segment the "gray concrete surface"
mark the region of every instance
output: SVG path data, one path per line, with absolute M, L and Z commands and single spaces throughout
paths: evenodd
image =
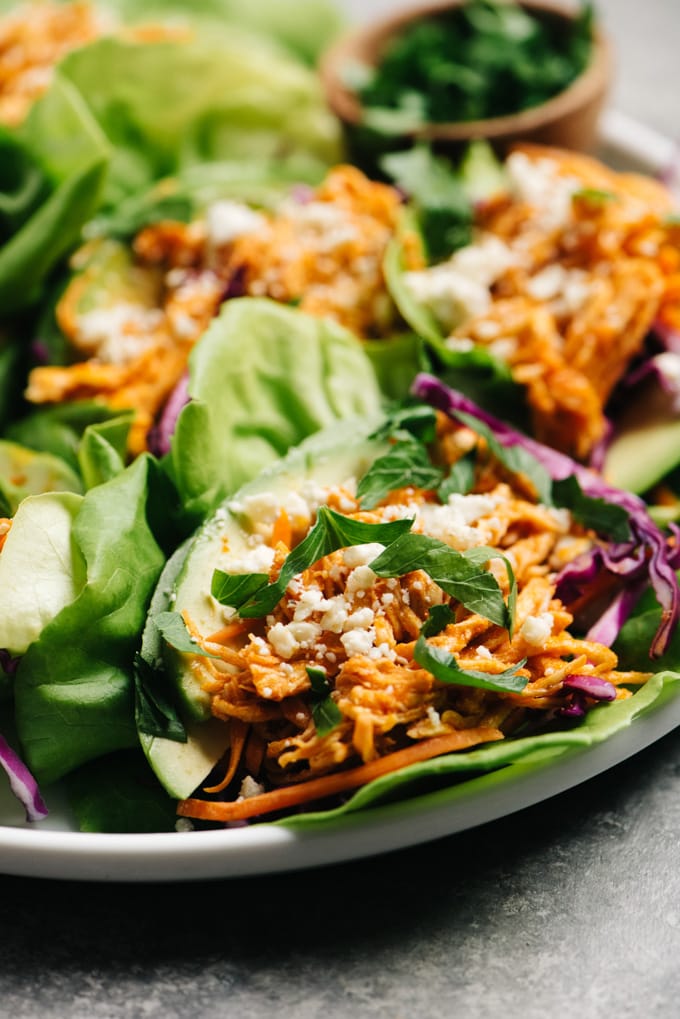
M 680 1007 L 680 730 L 629 761 L 577 789 L 521 813 L 468 833 L 376 859 L 304 873 L 182 886 L 95 886 L 0 877 L 0 1015 L 17 1019 L 85 1019 L 217 1017 L 301 1019 L 359 1017 L 370 1019 L 516 1019 L 642 1019 L 675 1019 Z M 680 133 L 680 3 L 676 0 L 601 0 L 600 7 L 619 50 L 618 107 L 669 133 Z M 355 10 L 374 13 L 383 5 L 356 2 Z

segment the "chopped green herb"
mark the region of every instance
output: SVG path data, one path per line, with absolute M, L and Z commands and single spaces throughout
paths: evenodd
M 447 605 L 438 605 L 430 609 L 428 617 L 422 626 L 414 651 L 414 659 L 441 682 L 470 686 L 503 692 L 520 692 L 527 684 L 527 679 L 516 674 L 524 666 L 526 658 L 511 668 L 499 674 L 492 675 L 475 670 L 464 670 L 459 668 L 453 655 L 445 649 L 430 645 L 426 639 L 441 633 L 455 618 L 453 610 Z
M 423 534 L 403 534 L 368 565 L 381 578 L 398 577 L 418 569 L 423 570 L 437 585 L 471 611 L 480 614 L 495 624 L 510 630 L 512 625 L 510 613 L 495 577 L 485 569 L 481 569 L 475 559 L 478 550 L 462 553 L 436 539 Z M 484 549 L 484 562 L 500 554 L 492 550 Z
M 318 735 L 323 737 L 338 726 L 342 720 L 342 713 L 331 696 L 331 688 L 323 669 L 307 665 L 306 670 L 311 683 L 313 699 L 312 708 L 312 716 Z
M 484 438 L 490 451 L 502 465 L 514 474 L 523 476 L 532 484 L 540 501 L 546 505 L 552 505 L 552 483 L 549 473 L 529 452 L 518 445 L 504 447 L 498 440 L 490 428 L 474 416 L 461 411 L 456 411 L 456 418 L 479 435 Z
M 193 654 L 211 658 L 218 657 L 203 650 L 198 643 L 191 638 L 181 614 L 176 612 L 165 611 L 159 613 L 153 617 L 153 622 L 162 635 L 167 644 L 182 653 Z
M 320 506 L 317 521 L 306 537 L 285 559 L 278 578 L 274 583 L 267 583 L 268 576 L 259 574 L 230 575 L 216 569 L 213 574 L 211 593 L 223 604 L 227 604 L 238 610 L 241 618 L 258 618 L 271 612 L 283 596 L 290 580 L 322 558 L 340 549 L 362 544 L 375 542 L 388 546 L 411 528 L 413 521 L 401 519 L 381 524 L 372 524 L 361 522 L 337 513 L 325 506 Z M 240 587 L 232 582 L 238 578 L 242 581 Z
M 442 470 L 432 464 L 425 446 L 410 436 L 397 442 L 387 454 L 376 459 L 359 483 L 356 493 L 362 509 L 372 509 L 391 492 L 409 485 L 422 489 L 435 489 L 442 480 Z
M 432 407 L 421 403 L 401 405 L 390 411 L 386 417 L 385 422 L 368 437 L 377 440 L 381 440 L 396 436 L 402 432 L 407 432 L 424 443 L 434 440 L 436 429 L 436 414 Z
M 135 689 L 135 717 L 138 730 L 146 734 L 183 743 L 187 743 L 187 732 L 165 688 L 165 673 L 143 658 L 138 652 L 135 656 L 133 672 Z
M 384 51 L 380 64 L 359 90 L 367 126 L 388 133 L 399 133 L 430 122 L 471 121 L 510 114 L 539 105 L 568 87 L 586 67 L 593 49 L 593 6 L 585 4 L 569 23 L 549 12 L 534 16 L 519 5 L 498 0 L 468 0 L 452 10 L 420 18 L 395 37 Z
M 473 452 L 462 457 L 452 465 L 448 474 L 438 488 L 438 495 L 442 503 L 446 503 L 450 494 L 467 494 L 471 491 L 474 484 L 475 476 L 476 459 Z
M 576 520 L 588 528 L 617 542 L 627 541 L 630 537 L 629 514 L 624 508 L 608 502 L 601 498 L 594 498 L 584 494 L 576 477 L 572 475 L 562 480 L 553 481 L 552 490 L 554 504 L 559 507 L 569 509 Z

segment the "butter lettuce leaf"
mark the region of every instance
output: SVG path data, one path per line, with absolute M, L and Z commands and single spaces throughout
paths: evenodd
M 335 809 L 295 815 L 275 823 L 297 831 L 346 824 L 352 815 L 364 809 L 383 806 L 396 815 L 407 807 L 409 796 L 414 797 L 423 808 L 445 804 L 454 808 L 461 800 L 483 794 L 492 787 L 512 782 L 526 774 L 543 769 L 563 758 L 566 762 L 622 732 L 644 713 L 662 709 L 680 694 L 680 672 L 665 671 L 656 674 L 631 697 L 593 708 L 577 727 L 496 742 L 467 752 L 450 754 L 414 765 L 376 780 L 360 789 L 343 805 Z
M 313 72 L 266 38 L 231 27 L 183 41 L 140 44 L 107 37 L 70 54 L 60 65 L 54 88 L 67 81 L 83 97 L 94 120 L 112 147 L 103 205 L 111 205 L 188 166 L 215 161 L 248 164 L 260 159 L 285 158 L 296 152 L 307 153 L 328 164 L 337 160 L 340 150 L 339 128 L 325 106 L 319 81 Z
M 45 627 L 22 658 L 15 679 L 16 724 L 25 759 L 40 782 L 51 782 L 92 758 L 137 745 L 134 714 L 133 661 L 151 595 L 165 560 L 149 527 L 146 516 L 148 457 L 141 457 L 124 472 L 87 492 L 74 520 L 70 536 L 84 564 L 81 583 L 75 597 Z
M 266 299 L 245 298 L 228 301 L 194 349 L 190 361 L 190 403 L 180 412 L 166 468 L 174 483 L 192 529 L 227 496 L 306 437 L 342 418 L 378 415 L 382 401 L 374 373 L 358 339 L 331 320 L 314 317 Z

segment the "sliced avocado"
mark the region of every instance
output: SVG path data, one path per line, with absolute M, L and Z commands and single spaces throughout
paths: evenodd
M 85 581 L 83 559 L 72 539 L 72 526 L 82 504 L 82 495 L 66 492 L 42 494 L 28 497 L 21 502 L 0 555 L 0 647 L 8 649 L 12 654 L 22 654 L 61 610 L 77 597 Z
M 66 288 L 57 305 L 56 315 L 60 328 L 70 340 L 75 341 L 78 335 L 78 321 L 81 316 L 97 311 L 104 311 L 122 304 L 148 309 L 161 308 L 162 275 L 159 269 L 136 264 L 132 251 L 127 245 L 113 239 L 98 239 L 90 242 L 74 256 L 76 273 Z
M 645 395 L 629 407 L 617 421 L 615 437 L 607 451 L 603 472 L 608 482 L 621 489 L 642 493 L 658 482 L 680 462 L 680 416 L 672 410 L 668 400 L 659 390 L 645 388 Z
M 76 473 L 61 459 L 48 453 L 39 453 L 13 442 L 0 439 L 0 502 L 11 516 L 15 513 L 21 501 L 27 496 L 60 491 L 82 493 L 82 483 Z
M 320 486 L 341 484 L 351 478 L 359 479 L 375 458 L 387 450 L 387 442 L 367 439 L 378 422 L 361 419 L 353 422 L 343 422 L 308 439 L 222 504 L 191 541 L 176 553 L 160 580 L 152 605 L 145 635 L 147 660 L 156 655 L 154 648 L 163 644 L 152 621 L 154 615 L 168 608 L 178 612 L 186 611 L 200 632 L 207 634 L 218 631 L 226 622 L 225 609 L 210 594 L 213 571 L 218 568 L 228 571 L 231 564 L 252 549 L 253 522 L 248 515 L 247 500 L 258 495 L 285 498 L 286 492 L 299 494 L 304 484 L 311 482 Z M 166 672 L 179 697 L 188 735 L 187 744 L 142 735 L 142 745 L 158 778 L 173 796 L 186 797 L 203 781 L 226 750 L 228 743 L 228 727 L 211 716 L 209 698 L 191 668 L 192 658 L 165 645 L 161 652 Z

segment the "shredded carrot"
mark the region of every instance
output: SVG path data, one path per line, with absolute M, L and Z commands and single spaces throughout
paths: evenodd
M 248 798 L 230 802 L 210 802 L 192 798 L 178 802 L 178 815 L 211 821 L 225 822 L 250 818 L 287 809 L 342 793 L 359 787 L 387 774 L 415 763 L 467 748 L 476 744 L 504 739 L 501 730 L 486 726 L 482 726 L 431 738 L 347 771 L 328 775 L 298 785 L 288 786 Z
M 233 718 L 230 722 L 230 759 L 228 768 L 224 777 L 220 783 L 211 787 L 204 787 L 204 791 L 208 793 L 215 793 L 220 792 L 227 787 L 232 780 L 241 759 L 249 728 L 249 724 L 237 718 Z
M 271 540 L 272 547 L 276 547 L 280 542 L 290 550 L 292 542 L 292 529 L 289 517 L 284 507 L 281 509 L 274 523 Z
M 234 638 L 246 632 L 249 626 L 253 624 L 249 619 L 241 620 L 240 619 L 225 625 L 219 630 L 207 637 L 206 640 L 212 643 L 225 643 Z

